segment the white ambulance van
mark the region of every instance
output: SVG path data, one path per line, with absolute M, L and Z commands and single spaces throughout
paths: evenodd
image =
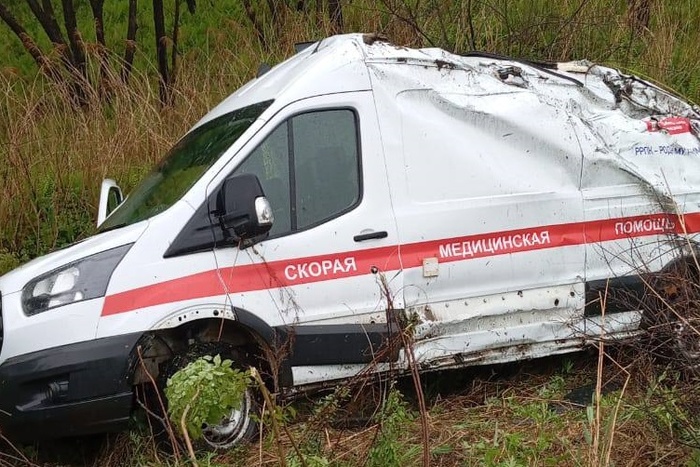
M 136 406 L 134 388 L 162 378 L 177 356 L 216 346 L 239 365 L 258 365 L 276 391 L 289 394 L 346 379 L 368 368 L 376 372 L 407 370 L 407 349 L 389 345 L 403 326 L 411 326 L 414 356 L 422 371 L 511 361 L 575 351 L 596 340 L 632 337 L 640 332 L 644 272 L 656 273 L 690 258 L 700 225 L 700 115 L 698 109 L 654 85 L 612 69 L 583 62 L 536 64 L 486 54 L 454 55 L 441 50 L 400 48 L 372 35 L 353 34 L 323 39 L 245 85 L 208 113 L 122 202 L 119 187 L 107 180 L 103 185 L 97 235 L 32 261 L 0 278 L 0 431 L 18 441 L 123 429 Z M 251 433 L 253 401 L 247 396 L 241 408 L 204 434 L 213 447 L 233 446 Z M 601 305 L 601 293 L 621 289 L 634 298 Z M 108 213 L 109 199 L 121 203 Z

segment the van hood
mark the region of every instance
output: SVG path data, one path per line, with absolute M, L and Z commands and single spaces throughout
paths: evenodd
M 0 293 L 7 294 L 20 291 L 26 283 L 38 276 L 72 262 L 112 248 L 135 242 L 144 232 L 149 224 L 148 220 L 142 222 L 110 231 L 97 234 L 77 243 L 32 260 L 0 277 Z

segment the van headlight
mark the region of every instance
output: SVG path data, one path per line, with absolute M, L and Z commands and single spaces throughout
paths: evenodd
M 32 316 L 63 305 L 104 296 L 113 271 L 130 248 L 132 244 L 122 246 L 104 251 L 70 263 L 38 277 L 27 283 L 22 292 L 22 305 L 26 315 Z

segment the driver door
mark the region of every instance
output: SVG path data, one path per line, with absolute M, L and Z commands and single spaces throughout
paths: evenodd
M 257 176 L 273 209 L 274 222 L 268 238 L 248 248 L 227 247 L 215 250 L 215 258 L 232 306 L 257 316 L 272 327 L 291 335 L 290 361 L 293 367 L 363 363 L 371 362 L 388 333 L 386 314 L 387 300 L 401 285 L 397 249 L 398 241 L 372 97 L 370 91 L 312 98 L 290 105 L 277 114 L 266 126 L 270 131 L 256 137 L 234 158 L 230 174 L 252 173 Z M 301 379 L 295 371 L 295 384 Z

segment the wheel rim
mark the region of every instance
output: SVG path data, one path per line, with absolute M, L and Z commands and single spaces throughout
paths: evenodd
M 215 449 L 224 449 L 232 447 L 239 443 L 244 437 L 252 421 L 250 420 L 251 398 L 250 391 L 246 390 L 240 407 L 231 411 L 219 424 L 211 425 L 204 425 L 202 432 L 204 441 Z

